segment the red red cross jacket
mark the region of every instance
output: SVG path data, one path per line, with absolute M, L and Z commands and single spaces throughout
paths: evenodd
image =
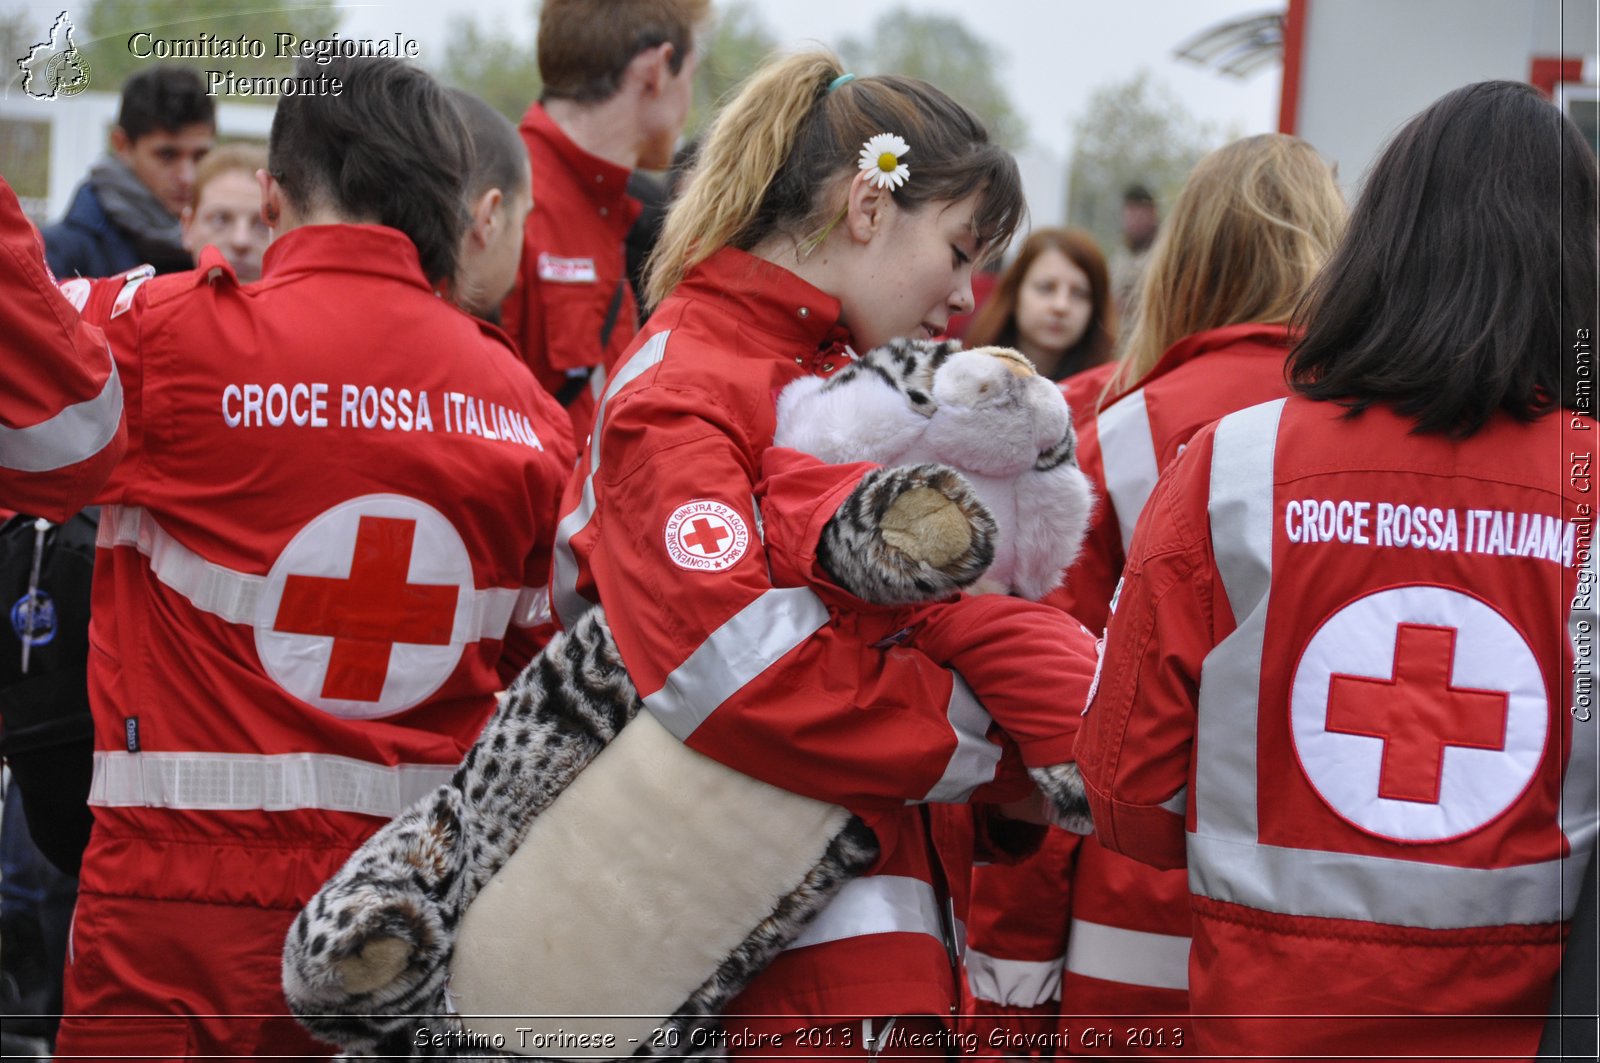
M 801 373 L 830 373 L 848 359 L 838 302 L 775 265 L 727 248 L 698 267 L 658 309 L 607 386 L 590 443 L 568 492 L 556 547 L 551 599 L 567 625 L 599 598 L 645 706 L 691 747 L 765 781 L 867 814 L 886 849 L 877 874 L 852 884 L 734 1007 L 793 1016 L 945 1013 L 955 999 L 926 832 L 909 802 L 1016 796 L 1027 784 L 990 735 L 991 716 L 971 691 L 988 685 L 1016 690 L 1046 674 L 1081 683 L 1087 649 L 1071 650 L 1073 625 L 1032 604 L 1008 599 L 959 603 L 957 613 L 919 623 L 912 644 L 883 643 L 899 621 L 831 602 L 829 590 L 781 584 L 785 565 L 804 571 L 815 559 L 767 550 L 754 498 L 775 427 L 775 395 Z M 829 491 L 834 507 L 864 470 L 811 464 L 817 480 L 793 490 L 814 508 L 784 507 L 805 529 L 785 542 L 810 544 L 833 509 L 817 500 Z M 1036 618 L 1027 654 L 1007 655 L 1008 639 L 986 644 L 971 687 L 945 666 L 982 644 L 997 611 Z M 1056 659 L 1049 666 L 1031 663 L 1033 648 Z M 1074 726 L 1068 718 L 1056 727 L 1057 740 Z
M 1060 382 L 1060 389 L 1066 399 L 1075 425 L 1080 434 L 1080 447 L 1082 430 L 1096 417 L 1105 388 L 1119 367 L 1118 362 L 1108 362 L 1088 368 L 1072 375 Z
M 1525 424 L 1500 415 L 1467 441 L 1411 434 L 1411 423 L 1380 407 L 1347 421 L 1341 406 L 1289 398 L 1242 410 L 1200 433 L 1162 479 L 1136 532 L 1110 626 L 1099 686 L 1077 746 L 1103 844 L 1162 867 L 1187 865 L 1196 919 L 1189 975 L 1199 1051 L 1225 1057 L 1321 1054 L 1367 1058 L 1467 1054 L 1529 1059 L 1537 1046 L 1565 931 L 1595 836 L 1597 753 L 1589 634 L 1595 625 L 1592 485 L 1579 480 L 1565 454 L 1592 452 L 1595 422 L 1560 411 Z
M 1069 901 L 1061 879 L 1063 858 L 1042 855 L 1015 865 L 984 868 L 974 889 L 971 946 L 983 959 L 973 964 L 975 1011 L 1003 1014 L 1025 1008 L 1032 1018 L 1017 1022 L 1036 1031 L 1058 1010 L 1064 1019 L 1051 1025 L 1058 1046 L 1068 1051 L 1164 1057 L 1185 1054 L 1186 975 L 1190 920 L 1187 882 L 1182 872 L 1157 870 L 1105 850 L 1092 835 L 1080 844 L 1052 839 L 1044 848 L 1074 850 Z M 1079 423 L 1079 461 L 1100 495 L 1092 529 L 1062 588 L 1047 599 L 1100 631 L 1123 564 L 1125 537 L 1131 534 L 1158 474 L 1205 424 L 1245 405 L 1287 393 L 1282 369 L 1290 334 L 1280 325 L 1243 324 L 1200 332 L 1173 345 L 1140 384 Z M 1085 1028 L 1121 1030 L 1130 1023 L 1109 1016 L 1147 1016 L 1155 1036 L 1084 1042 Z M 997 908 L 1025 898 L 1030 906 L 1059 912 L 1058 918 L 1021 922 Z M 1097 369 L 1068 380 L 1068 396 L 1092 407 L 1107 377 L 1075 385 Z
M 80 319 L 79 310 L 89 282 L 69 281 L 77 306 L 57 290 L 46 265 L 39 235 L 23 214 L 13 189 L 0 177 L 0 335 L 0 507 L 62 520 L 81 507 L 109 474 L 126 447 L 121 384 L 103 334 Z
M 338 225 L 295 228 L 270 245 L 261 282 L 243 288 L 213 250 L 195 272 L 150 279 L 146 270 L 98 282 L 87 309 L 111 334 L 128 399 L 130 451 L 105 490 L 91 632 L 90 686 L 96 729 L 93 836 L 85 858 L 67 1008 L 88 1012 L 284 1013 L 275 960 L 288 920 L 359 843 L 390 817 L 449 776 L 492 708 L 492 694 L 532 651 L 532 629 L 548 611 L 545 584 L 557 502 L 574 457 L 565 418 L 497 333 L 436 297 L 408 239 L 387 227 Z M 133 979 L 115 961 L 123 953 L 149 957 L 141 979 L 167 969 L 162 939 L 191 932 L 161 904 L 237 906 L 240 935 L 272 948 L 241 971 L 203 962 L 170 972 L 185 1002 L 128 998 Z M 137 1032 L 100 1023 L 89 1033 L 138 1045 Z M 100 907 L 148 906 L 146 917 L 99 919 Z M 233 1053 L 245 1042 L 199 1042 Z
M 625 239 L 643 206 L 625 192 L 630 171 L 591 154 L 574 144 L 537 101 L 528 108 L 520 127 L 535 177 L 534 207 L 528 216 L 517 284 L 502 306 L 502 322 L 541 385 L 552 394 L 560 393 L 571 373 L 610 369 L 633 338 L 638 326 L 638 304 L 626 278 Z M 568 406 L 577 440 L 590 432 L 595 393 L 585 389 Z M 603 350 L 600 338 L 614 301 L 616 305 L 615 320 Z M 603 371 L 592 378 L 597 387 L 603 383 Z

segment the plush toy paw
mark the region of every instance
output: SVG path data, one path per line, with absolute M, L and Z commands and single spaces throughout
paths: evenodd
M 1076 762 L 1066 762 L 1028 770 L 1046 799 L 1046 816 L 1053 825 L 1077 834 L 1093 834 L 1094 828 L 1084 782 Z
M 913 560 L 937 568 L 951 564 L 971 549 L 972 529 L 957 503 L 931 488 L 912 488 L 896 498 L 884 515 L 880 527 L 885 542 Z
M 368 940 L 359 953 L 335 962 L 334 968 L 346 992 L 364 994 L 389 984 L 407 967 L 412 951 L 411 943 L 400 937 L 380 936 Z
M 436 901 L 402 878 L 376 877 L 359 882 L 352 888 L 321 891 L 295 922 L 286 941 L 283 971 L 285 990 L 303 1024 L 316 1036 L 350 1047 L 370 1044 L 417 1006 L 430 1004 L 442 986 L 451 939 Z M 356 1019 L 351 1012 L 367 1013 L 378 1018 Z
M 819 544 L 818 561 L 839 585 L 862 599 L 879 604 L 910 604 L 936 599 L 966 587 L 981 576 L 993 561 L 997 528 L 993 517 L 963 476 L 944 465 L 922 465 L 878 469 L 867 474 L 826 525 Z

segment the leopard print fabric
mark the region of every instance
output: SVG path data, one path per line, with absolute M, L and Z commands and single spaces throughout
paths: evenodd
M 315 896 L 291 926 L 283 963 L 285 992 L 295 1013 L 312 1034 L 355 1051 L 386 1054 L 412 1042 L 419 1016 L 433 1016 L 432 1029 L 461 1029 L 445 1004 L 444 990 L 455 929 L 474 896 L 517 847 L 530 824 L 635 715 L 642 704 L 626 672 L 600 609 L 585 615 L 570 632 L 557 636 L 515 681 L 450 782 L 375 833 Z

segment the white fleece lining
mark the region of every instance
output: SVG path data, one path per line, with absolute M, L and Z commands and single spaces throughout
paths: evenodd
M 849 817 L 844 809 L 771 787 L 690 750 L 642 711 L 533 824 L 522 844 L 467 909 L 461 924 L 450 972 L 450 995 L 468 1030 L 488 1036 L 502 1035 L 506 1051 L 557 1058 L 578 1059 L 630 1055 L 685 1000 L 812 869 Z M 557 1034 L 615 1035 L 615 1048 L 559 1049 L 560 1042 L 539 1039 Z M 533 1043 L 519 1050 L 519 1026 Z

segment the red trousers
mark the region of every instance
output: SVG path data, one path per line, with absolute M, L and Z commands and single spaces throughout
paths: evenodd
M 151 1061 L 274 1057 L 327 1060 L 335 1049 L 315 1040 L 290 1016 L 281 988 L 281 959 L 284 940 L 295 913 L 291 911 L 179 901 L 158 901 L 84 893 L 79 896 L 67 963 L 63 1022 L 59 1031 L 56 1057 L 123 1062 L 132 1057 Z

